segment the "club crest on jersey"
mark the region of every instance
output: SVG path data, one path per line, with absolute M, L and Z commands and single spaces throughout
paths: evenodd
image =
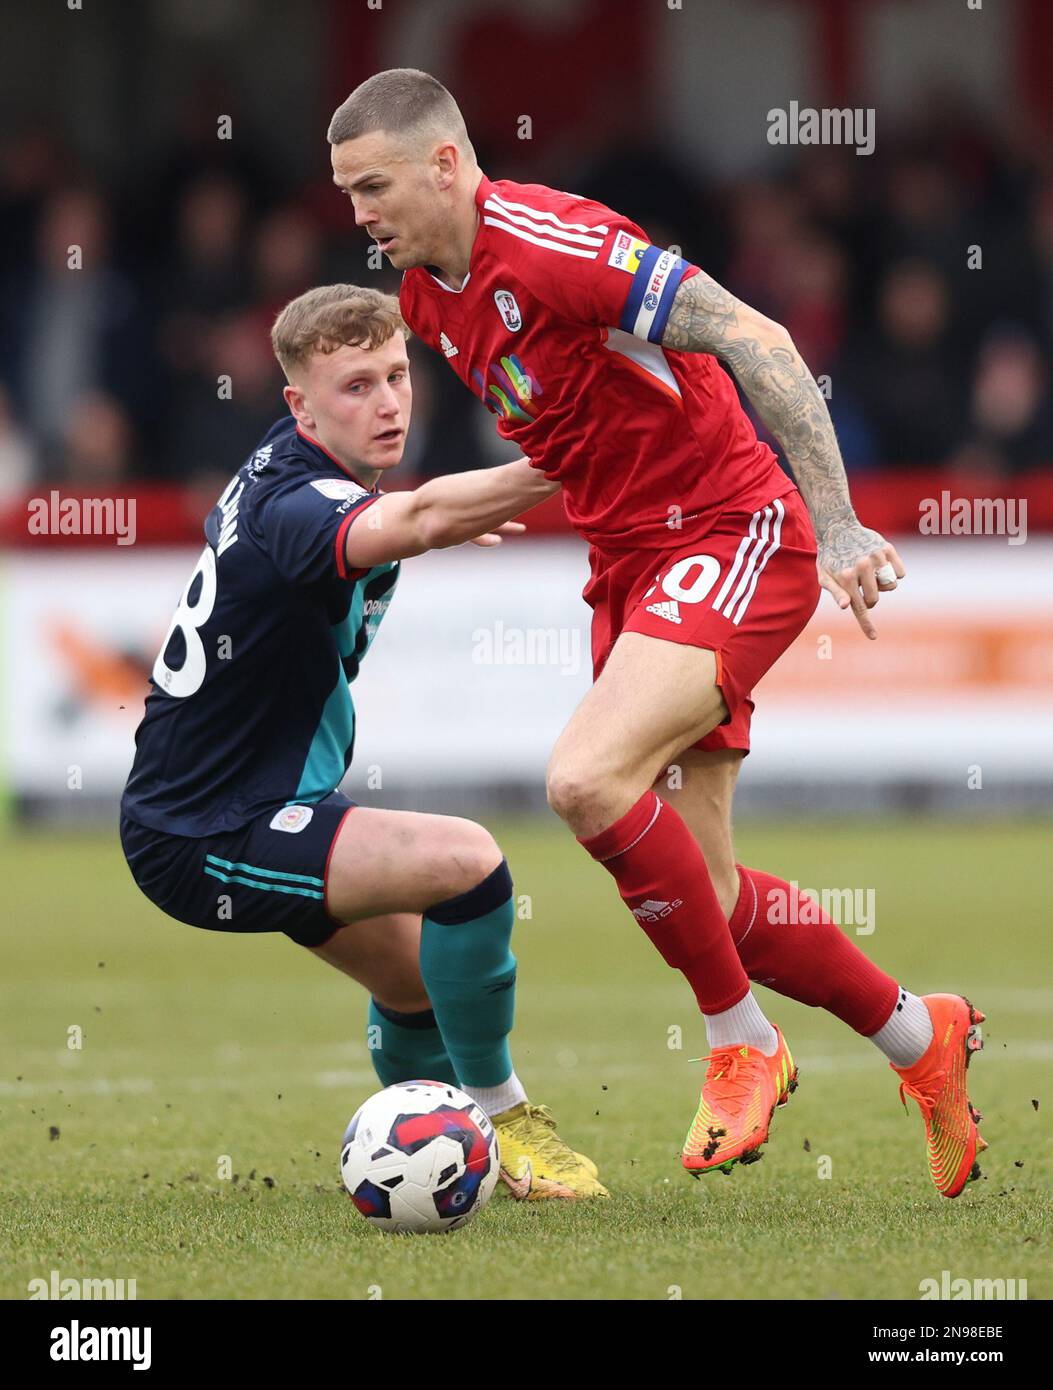
M 290 805 L 277 812 L 270 823 L 270 828 L 274 830 L 293 834 L 299 833 L 306 828 L 313 818 L 314 811 L 313 807 L 298 805 Z
M 513 294 L 506 290 L 497 290 L 494 294 L 494 300 L 504 323 L 510 331 L 517 332 L 522 326 L 523 320 L 518 304 Z

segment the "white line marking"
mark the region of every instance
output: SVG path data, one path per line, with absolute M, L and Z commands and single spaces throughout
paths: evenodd
M 0 1097 L 26 1098 L 42 1096 L 108 1096 L 120 1094 L 179 1093 L 206 1094 L 236 1091 L 244 1095 L 250 1079 L 256 1087 L 270 1089 L 275 1081 L 327 1090 L 364 1087 L 381 1088 L 371 1067 L 319 1071 L 299 1077 L 283 1073 L 280 1077 L 271 1071 L 235 1078 L 220 1075 L 193 1077 L 54 1078 L 51 1082 L 0 1081 Z M 885 1061 L 876 1048 L 849 1052 L 836 1051 L 808 1052 L 794 1048 L 794 1056 L 803 1074 L 836 1074 L 875 1069 L 878 1075 Z M 632 1062 L 610 1062 L 609 1048 L 596 1048 L 579 1055 L 579 1068 L 602 1071 L 603 1077 L 633 1078 L 652 1077 L 662 1058 L 673 1058 L 679 1066 L 684 1055 L 669 1054 L 664 1047 L 656 1048 L 654 1057 Z M 982 1069 L 995 1062 L 1022 1064 L 1053 1061 L 1053 1040 L 1014 1041 L 988 1037 L 978 1063 Z

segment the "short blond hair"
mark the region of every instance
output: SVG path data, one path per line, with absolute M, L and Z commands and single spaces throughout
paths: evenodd
M 345 345 L 376 349 L 398 332 L 408 337 L 409 329 L 400 315 L 397 298 L 374 289 L 345 284 L 336 284 L 313 288 L 287 304 L 278 315 L 271 330 L 272 347 L 287 378 L 291 378 L 297 368 L 304 367 L 315 353 L 330 353 Z

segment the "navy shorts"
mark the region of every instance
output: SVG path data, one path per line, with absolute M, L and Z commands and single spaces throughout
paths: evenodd
M 204 929 L 238 932 L 282 932 L 304 947 L 323 944 L 342 924 L 328 914 L 326 903 L 327 871 L 331 851 L 344 817 L 356 805 L 338 791 L 314 806 L 289 806 L 264 813 L 240 829 L 201 838 L 188 838 L 154 830 L 122 816 L 120 834 L 125 856 L 137 885 L 149 900 L 174 919 Z

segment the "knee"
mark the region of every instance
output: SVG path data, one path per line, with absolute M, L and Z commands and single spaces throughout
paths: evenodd
M 455 885 L 450 888 L 448 896 L 453 897 L 469 891 L 489 876 L 503 862 L 504 856 L 493 836 L 483 827 L 472 821 L 457 818 L 452 828 L 453 832 L 449 849 L 449 857 L 454 869 Z
M 604 779 L 581 763 L 574 763 L 567 759 L 553 759 L 547 771 L 546 788 L 548 802 L 553 811 L 572 828 L 593 817 L 601 809 L 604 798 Z

